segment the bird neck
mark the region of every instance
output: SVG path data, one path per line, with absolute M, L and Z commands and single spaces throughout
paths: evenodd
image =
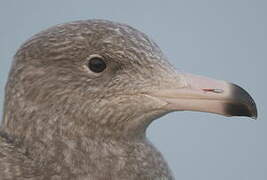
M 17 146 L 25 152 L 30 158 L 35 160 L 41 163 L 54 161 L 55 162 L 62 162 L 66 158 L 71 158 L 75 159 L 75 153 L 85 157 L 89 156 L 93 154 L 106 154 L 104 153 L 100 153 L 101 150 L 109 152 L 116 149 L 125 149 L 125 151 L 131 149 L 135 149 L 141 145 L 142 147 L 149 146 L 153 147 L 148 141 L 145 134 L 146 127 L 134 129 L 129 128 L 123 131 L 114 132 L 114 130 L 104 126 L 100 127 L 96 127 L 88 129 L 88 127 L 83 127 L 87 130 L 82 130 L 69 125 L 70 126 L 61 124 L 60 126 L 56 126 L 44 128 L 25 129 L 24 136 L 21 136 L 20 131 L 14 131 L 8 127 L 2 126 L 0 132 L 0 136 L 4 138 L 9 142 Z M 39 126 L 41 127 L 45 127 L 45 124 Z M 64 155 L 64 154 L 68 154 L 68 157 Z M 108 155 L 112 156 L 112 153 Z M 123 153 L 120 155 L 123 156 Z
M 169 177 L 170 171 L 162 156 L 146 138 L 145 133 L 147 126 L 151 123 L 152 119 L 147 118 L 146 123 L 139 124 L 140 119 L 134 118 L 128 126 L 121 124 L 117 126 L 112 126 L 96 124 L 93 125 L 85 123 L 77 125 L 70 122 L 81 123 L 86 121 L 73 120 L 73 121 L 62 118 L 50 116 L 50 119 L 37 118 L 32 127 L 21 126 L 21 128 L 16 128 L 19 126 L 12 126 L 7 123 L 2 125 L 2 129 L 5 133 L 3 136 L 11 143 L 19 144 L 19 150 L 41 167 L 40 169 L 47 168 L 54 174 L 63 174 L 69 177 L 75 177 L 74 179 L 81 178 L 76 174 L 94 175 L 91 177 L 98 177 L 102 175 L 106 175 L 115 179 L 120 176 L 123 179 L 130 179 L 125 173 L 130 171 L 137 172 L 147 172 L 156 171 L 151 174 L 163 174 L 163 177 Z M 110 179 L 105 176 L 98 179 Z M 148 176 L 146 179 L 155 179 Z M 137 173 L 135 178 L 139 177 Z M 13 122 L 20 122 L 18 121 L 10 121 Z M 103 172 L 104 169 L 108 172 Z M 116 174 L 109 174 L 114 172 Z
M 38 161 L 49 163 L 47 166 L 51 167 L 60 167 L 57 173 L 72 174 L 90 174 L 90 177 L 96 177 L 99 179 L 109 179 L 111 176 L 114 179 L 129 179 L 129 175 L 137 178 L 139 173 L 148 176 L 144 179 L 155 179 L 155 177 L 151 178 L 146 172 L 150 172 L 155 175 L 160 173 L 163 177 L 167 177 L 171 174 L 167 165 L 161 154 L 157 151 L 149 141 L 145 139 L 134 140 L 116 139 L 111 138 L 93 139 L 85 138 L 87 139 L 74 139 L 55 142 L 54 146 L 49 147 L 46 154 L 41 157 Z M 67 169 L 71 172 L 62 171 L 62 169 Z M 40 155 L 41 154 L 36 154 L 35 156 Z M 73 176 L 76 178 L 80 176 Z M 130 170 L 131 174 L 128 174 Z

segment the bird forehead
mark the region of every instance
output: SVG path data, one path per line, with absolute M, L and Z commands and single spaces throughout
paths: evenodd
M 140 31 L 130 26 L 125 24 L 117 23 L 105 20 L 89 20 L 85 21 L 78 21 L 57 26 L 63 29 L 65 28 L 71 30 L 75 34 L 83 38 L 90 38 L 91 41 L 100 41 L 103 43 L 113 43 L 125 45 L 125 43 L 127 43 L 135 45 L 147 46 L 151 48 L 158 48 L 156 44 L 146 35 Z
M 105 44 L 112 44 L 121 45 L 123 49 L 127 44 L 142 47 L 148 49 L 159 49 L 157 45 L 147 36 L 143 33 L 125 24 L 115 23 L 110 21 L 102 20 L 88 20 L 86 21 L 77 21 L 69 23 L 62 24 L 54 26 L 32 37 L 28 42 L 40 39 L 52 41 L 56 44 L 58 43 L 62 43 L 62 41 L 86 41 L 89 43 L 96 45 L 100 43 Z
M 87 41 L 91 49 L 100 49 L 108 51 L 109 50 L 112 55 L 112 53 L 122 55 L 120 54 L 126 53 L 135 54 L 136 56 L 140 55 L 145 56 L 162 56 L 162 52 L 155 42 L 146 35 L 138 30 L 131 27 L 125 24 L 117 23 L 105 20 L 88 20 L 86 21 L 79 21 L 71 23 L 61 25 L 57 26 L 60 28 L 56 31 L 63 31 L 59 29 L 61 29 L 69 31 L 66 36 L 70 35 L 70 39 L 71 38 L 75 40 Z

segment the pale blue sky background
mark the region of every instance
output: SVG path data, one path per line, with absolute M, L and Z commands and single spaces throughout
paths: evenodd
M 180 0 L 172 1 L 152 0 L 148 1 L 142 0 L 129 1 L 123 0 L 111 1 L 95 0 L 76 0 L 62 1 L 48 0 L 44 1 L 32 0 L 22 1 L 6 0 L 0 0 L 0 100 L 2 109 L 4 90 L 4 86 L 8 73 L 12 57 L 20 45 L 32 35 L 48 27 L 56 24 L 75 20 L 97 18 L 107 19 L 126 23 L 144 32 L 150 36 L 158 43 L 169 59 L 178 69 L 219 79 L 223 79 L 237 83 L 249 91 L 256 101 L 259 109 L 259 116 L 258 121 L 253 121 L 248 118 L 228 118 L 212 114 L 191 112 L 179 112 L 170 114 L 154 122 L 149 129 L 148 134 L 150 139 L 164 155 L 175 175 L 177 180 L 267 180 L 267 87 L 266 83 L 267 77 L 267 0 Z

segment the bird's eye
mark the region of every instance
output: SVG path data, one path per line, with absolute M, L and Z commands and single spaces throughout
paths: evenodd
M 106 64 L 104 60 L 99 57 L 94 57 L 90 59 L 88 63 L 88 68 L 93 72 L 98 73 L 103 72 L 106 68 Z

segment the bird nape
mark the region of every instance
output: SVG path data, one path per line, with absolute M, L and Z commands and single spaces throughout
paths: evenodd
M 158 46 L 147 36 L 141 32 L 127 25 L 104 20 L 83 20 L 54 26 L 34 36 L 20 47 L 14 58 L 6 87 L 3 117 L 0 136 L 0 177 L 4 180 L 90 180 L 152 180 L 174 179 L 172 174 L 162 156 L 146 138 L 146 129 L 153 120 L 172 111 L 200 111 L 220 114 L 227 116 L 245 116 L 256 118 L 257 112 L 256 106 L 250 95 L 242 88 L 234 84 L 176 71 L 168 62 Z

